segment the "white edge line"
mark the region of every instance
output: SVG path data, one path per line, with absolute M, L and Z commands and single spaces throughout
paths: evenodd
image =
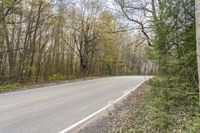
M 112 104 L 109 104 L 107 105 L 94 113 L 81 120 L 65 129 L 59 132 L 60 133 L 65 133 L 71 130 L 77 126 L 85 122 L 95 116 L 99 113 L 103 111 L 112 105 Z M 135 87 L 119 98 L 113 102 L 112 101 L 113 104 L 119 102 L 121 100 L 127 96 L 133 91 L 136 89 L 145 82 L 151 78 L 147 79 L 146 79 L 139 84 Z
M 103 111 L 109 107 L 110 106 L 112 105 L 110 104 L 107 105 L 101 109 L 94 113 L 83 119 L 78 122 L 63 130 L 58 133 L 65 133 L 71 130 L 77 126 L 85 122 L 93 117 L 99 113 Z
M 146 79 L 143 81 L 135 87 L 122 96 L 113 102 L 114 103 L 116 103 L 120 101 L 127 96 L 132 92 L 134 91 L 145 82 L 150 79 Z

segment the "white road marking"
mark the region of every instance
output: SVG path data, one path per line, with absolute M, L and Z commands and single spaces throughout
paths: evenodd
M 147 79 L 146 79 L 139 84 L 135 87 L 122 96 L 120 97 L 116 100 L 111 103 L 110 103 L 104 107 L 90 115 L 74 124 L 70 126 L 65 129 L 64 129 L 58 133 L 64 133 L 68 132 L 77 126 L 84 123 L 85 122 L 98 114 L 103 111 L 110 107 L 111 105 L 116 103 L 120 101 L 127 96 L 133 91 L 136 89 L 145 82 L 151 78 Z
M 143 81 L 135 87 L 122 96 L 113 102 L 116 103 L 120 101 L 127 96 L 132 92 L 135 90 L 141 85 L 149 79 L 146 79 Z
M 58 133 L 65 133 L 71 130 L 77 126 L 85 122 L 93 117 L 99 113 L 103 111 L 112 105 L 113 104 L 109 104 L 107 105 L 96 112 L 83 119 L 78 122 L 63 130 Z

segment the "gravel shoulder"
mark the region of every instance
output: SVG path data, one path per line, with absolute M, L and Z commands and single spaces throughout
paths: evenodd
M 123 100 L 113 105 L 108 109 L 102 112 L 96 116 L 91 119 L 87 122 L 81 125 L 75 129 L 70 132 L 77 133 L 114 133 L 121 132 L 121 128 L 123 127 L 123 128 L 130 124 L 134 119 L 131 114 L 134 108 L 140 101 L 143 98 L 144 94 L 148 92 L 151 88 L 148 82 L 144 82 L 141 86 L 139 86 L 136 90 L 132 92 Z

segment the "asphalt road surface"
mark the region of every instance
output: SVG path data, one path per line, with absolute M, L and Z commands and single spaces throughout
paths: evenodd
M 119 98 L 142 82 L 149 78 L 148 76 L 121 76 L 119 77 L 111 77 L 77 82 L 62 84 L 53 86 L 21 91 L 3 94 L 0 94 L 0 133 L 58 133 L 85 118 L 104 107 L 109 103 Z

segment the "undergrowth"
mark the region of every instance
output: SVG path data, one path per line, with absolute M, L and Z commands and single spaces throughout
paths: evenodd
M 200 133 L 200 110 L 198 102 L 198 95 L 197 88 L 189 83 L 184 82 L 177 84 L 178 79 L 169 77 L 168 78 L 164 77 L 157 77 L 150 80 L 150 84 L 152 88 L 151 92 L 147 93 L 142 100 L 137 106 L 137 107 L 133 109 L 132 116 L 133 121 L 129 126 L 125 132 L 136 133 Z
M 9 84 L 2 86 L 0 86 L 0 93 L 6 92 L 13 91 L 19 88 L 20 88 L 21 85 L 18 83 L 12 83 L 14 84 Z

